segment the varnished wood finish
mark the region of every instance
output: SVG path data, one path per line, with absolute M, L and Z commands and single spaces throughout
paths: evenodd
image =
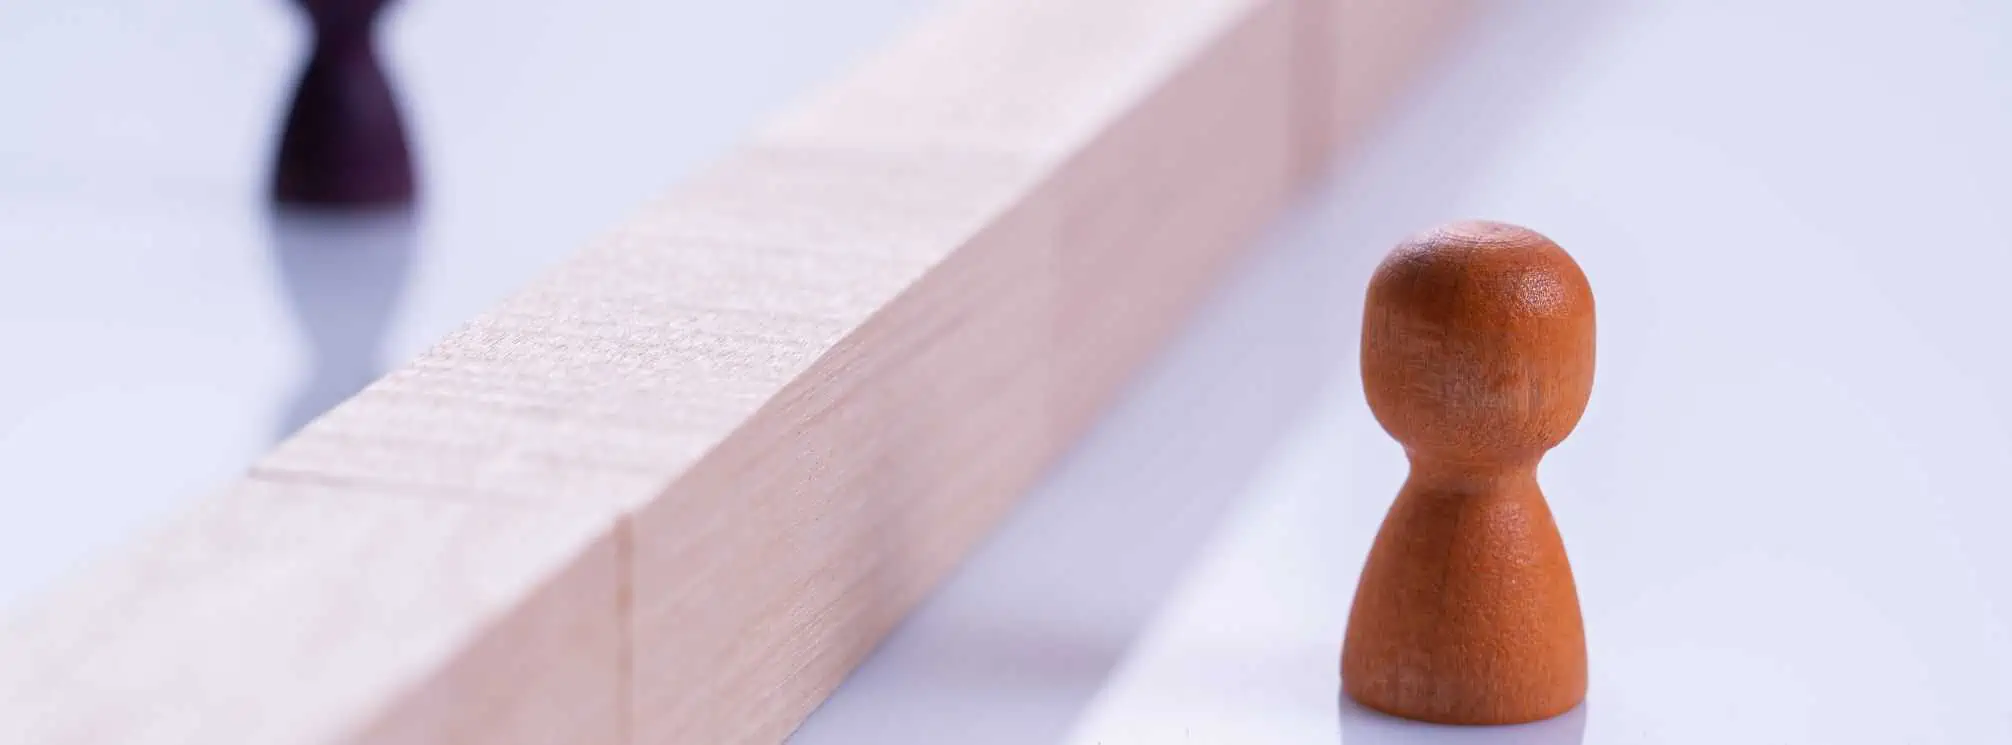
M 1594 299 L 1584 274 L 1564 250 L 1534 231 L 1498 223 L 1462 221 L 1415 238 L 1394 249 L 1371 280 L 1366 303 L 1361 360 L 1365 391 L 1379 423 L 1406 448 L 1412 469 L 1372 546 L 1352 608 L 1341 661 L 1345 693 L 1362 704 L 1397 716 L 1449 724 L 1507 724 L 1544 719 L 1570 710 L 1586 695 L 1587 665 L 1582 618 L 1566 551 L 1535 476 L 1538 461 L 1571 432 L 1585 408 L 1594 378 Z

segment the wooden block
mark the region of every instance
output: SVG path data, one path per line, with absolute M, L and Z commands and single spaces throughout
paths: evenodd
M 637 733 L 641 742 L 775 742 L 785 736 L 992 525 L 1173 326 L 1222 262 L 1291 189 L 1289 17 L 1282 3 L 1153 2 L 980 7 L 870 68 L 838 95 L 796 113 L 758 142 L 829 160 L 848 152 L 847 166 L 822 175 L 831 190 L 811 200 L 844 199 L 816 236 L 793 237 L 801 251 L 834 238 L 842 245 L 876 245 L 912 201 L 974 195 L 949 223 L 974 232 L 935 245 L 922 273 L 716 449 L 636 514 Z M 950 178 L 889 179 L 876 172 L 942 162 L 950 173 L 996 173 L 1019 189 L 952 187 Z M 1000 70 L 1000 59 L 1042 60 L 1033 68 Z M 966 28 L 972 43 L 951 43 Z
M 734 432 L 790 382 L 811 374 L 813 363 L 919 279 L 1015 196 L 1026 169 L 998 158 L 894 157 L 758 143 L 726 159 L 523 292 L 317 421 L 256 466 L 255 473 L 423 495 L 480 494 L 519 503 L 635 509 L 660 495 L 673 479 Z
M 1465 0 L 974 0 L 921 28 L 526 289 L 304 429 L 255 466 L 248 480 L 18 624 L 0 644 L 0 723 L 28 722 L 24 741 L 170 743 L 515 742 L 764 743 L 780 741 L 986 533 L 1172 331 L 1250 236 L 1413 69 Z
M 621 743 L 623 644 L 618 566 L 620 548 L 606 516 L 406 499 L 373 499 L 318 487 L 247 481 L 201 504 L 124 554 L 66 585 L 31 612 L 0 627 L 0 742 L 27 745 L 303 743 Z
M 1295 68 L 1299 80 L 1300 150 L 1312 155 L 1301 160 L 1309 177 L 1325 167 L 1335 152 L 1345 152 L 1456 33 L 1477 7 L 1477 0 L 1297 0 L 1298 32 Z

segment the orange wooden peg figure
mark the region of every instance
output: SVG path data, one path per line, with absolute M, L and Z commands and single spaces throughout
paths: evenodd
M 1361 365 L 1367 399 L 1379 423 L 1406 448 L 1411 470 L 1374 541 L 1358 585 L 1342 653 L 1343 690 L 1368 708 L 1406 718 L 1449 724 L 1510 724 L 1550 718 L 1576 707 L 1587 691 L 1587 657 L 1576 589 L 1563 543 L 1537 481 L 1536 466 L 1577 424 L 1590 396 L 1595 360 L 1594 300 L 1588 282 L 1576 262 L 1551 240 L 1522 227 L 1479 221 L 1452 224 L 1401 243 L 1376 270 L 1366 299 Z

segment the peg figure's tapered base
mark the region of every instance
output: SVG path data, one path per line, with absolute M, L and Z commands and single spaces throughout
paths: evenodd
M 372 40 L 373 25 L 384 0 L 310 0 L 303 3 L 315 24 L 314 50 L 296 86 L 287 115 L 273 173 L 273 198 L 282 204 L 328 206 L 404 205 L 413 199 L 416 181 L 404 124 L 395 94 L 376 54 Z
M 1583 700 L 1587 686 L 1587 658 L 1577 592 L 1560 535 L 1533 478 L 1496 494 L 1461 494 L 1408 485 L 1395 502 L 1372 547 L 1357 590 L 1342 654 L 1343 690 L 1363 706 L 1400 717 L 1444 724 L 1513 724 L 1545 719 L 1567 712 Z

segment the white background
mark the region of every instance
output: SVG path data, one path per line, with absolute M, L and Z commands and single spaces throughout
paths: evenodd
M 1724 3 L 1500 3 L 1367 145 L 1279 221 L 1188 330 L 1008 523 L 797 735 L 796 743 L 821 743 L 2012 742 L 2012 392 L 2012 330 L 2012 6 L 1994 2 Z M 0 6 L 0 604 L 3 609 L 174 505 L 229 477 L 299 418 L 434 339 L 728 145 L 736 135 L 907 22 L 925 2 L 568 3 L 411 0 L 396 8 L 384 40 L 413 131 L 425 197 L 419 213 L 328 223 L 270 213 L 260 199 L 276 125 L 303 39 L 283 2 L 90 0 Z M 1561 720 L 1525 728 L 1442 729 L 1390 720 L 1337 701 L 1338 640 L 1366 544 L 1404 473 L 1401 454 L 1368 417 L 1353 366 L 1362 287 L 1380 254 L 1407 232 L 1468 215 L 1519 222 L 1546 232 L 1578 257 L 1599 295 L 1601 370 L 1586 420 L 1541 472 L 1573 559 L 1588 625 L 1593 680 L 1588 705 Z M 354 260 L 325 261 L 327 244 L 347 245 Z
M 1280 221 L 1186 333 L 994 539 L 799 732 L 795 744 L 1016 743 L 1959 743 L 2012 742 L 2012 357 L 2012 5 L 1997 3 L 1551 3 L 1492 6 L 1477 29 L 1369 144 Z M 1526 223 L 1560 241 L 1590 275 L 1599 305 L 1600 370 L 1586 420 L 1540 471 L 1577 572 L 1593 676 L 1587 705 L 1559 720 L 1516 728 L 1438 728 L 1383 717 L 1338 700 L 1338 653 L 1354 583 L 1370 540 L 1405 473 L 1402 452 L 1369 417 L 1356 368 L 1362 293 L 1380 255 L 1407 233 L 1459 216 Z

